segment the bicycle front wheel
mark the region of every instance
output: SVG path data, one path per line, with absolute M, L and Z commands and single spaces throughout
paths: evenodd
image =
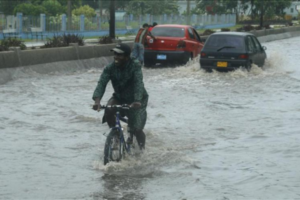
M 106 140 L 104 150 L 104 165 L 108 164 L 107 163 L 112 161 L 117 162 L 121 160 L 122 159 L 123 145 L 121 141 L 120 134 L 118 130 L 111 130 Z

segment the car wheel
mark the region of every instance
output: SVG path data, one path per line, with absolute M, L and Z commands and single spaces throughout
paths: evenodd
M 261 68 L 263 68 L 264 64 L 265 64 L 265 60 L 258 66 Z
M 251 62 L 248 62 L 245 66 L 246 69 L 249 73 L 251 69 Z

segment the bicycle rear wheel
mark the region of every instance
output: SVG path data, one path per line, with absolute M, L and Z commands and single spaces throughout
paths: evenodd
M 122 158 L 122 157 L 124 146 L 123 142 L 121 142 L 120 134 L 118 130 L 114 130 L 112 129 L 109 134 L 106 140 L 104 150 L 104 165 L 108 164 L 107 163 L 112 161 L 117 162 L 121 160 Z

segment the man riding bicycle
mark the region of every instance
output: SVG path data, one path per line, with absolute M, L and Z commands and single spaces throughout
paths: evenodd
M 141 149 L 145 148 L 146 137 L 143 129 L 146 123 L 147 115 L 146 111 L 148 100 L 148 94 L 144 86 L 141 65 L 137 60 L 130 58 L 131 50 L 128 45 L 122 43 L 115 45 L 117 46 L 110 51 L 114 51 L 114 62 L 113 62 L 105 67 L 101 75 L 96 88 L 92 97 L 95 102 L 93 106 L 93 110 L 100 111 L 101 107 L 101 100 L 104 94 L 108 82 L 111 81 L 114 90 L 113 94 L 106 105 L 115 105 L 128 104 L 132 109 L 120 113 L 128 118 L 128 126 L 131 137 L 128 142 L 132 142 L 132 135 L 135 135 L 138 143 Z M 111 128 L 115 126 L 115 112 L 113 108 L 106 108 L 103 119 L 103 123 L 107 122 L 109 127 Z

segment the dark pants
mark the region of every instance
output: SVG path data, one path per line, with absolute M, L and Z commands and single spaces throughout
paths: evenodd
M 141 149 L 145 149 L 145 144 L 146 138 L 145 134 L 143 131 L 144 126 L 145 126 L 147 115 L 146 111 L 146 107 L 134 110 L 124 110 L 119 113 L 123 116 L 126 116 L 128 119 L 128 130 L 131 136 L 131 141 L 134 134 Z M 116 122 L 115 114 L 116 112 L 115 110 L 110 108 L 106 108 L 104 116 L 105 120 L 110 128 L 114 127 Z M 115 98 L 113 97 L 108 101 L 107 105 L 122 105 L 122 103 Z

